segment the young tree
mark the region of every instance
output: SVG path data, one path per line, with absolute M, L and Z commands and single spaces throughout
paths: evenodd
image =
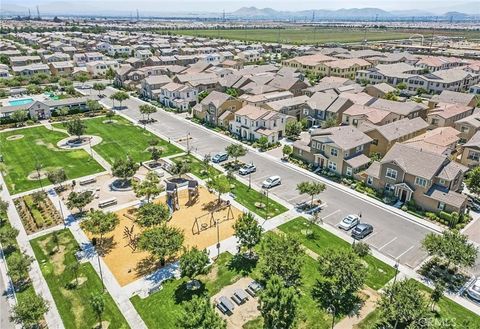
M 238 219 L 235 223 L 233 227 L 235 231 L 235 236 L 239 241 L 240 245 L 248 250 L 248 251 L 251 256 L 253 248 L 260 242 L 262 236 L 263 230 L 262 226 L 256 221 L 252 213 L 243 213 Z
M 352 249 L 359 257 L 363 258 L 370 254 L 371 250 L 370 251 L 370 247 L 367 243 L 363 242 L 356 242 L 353 246 L 352 244 Z
M 306 194 L 310 196 L 311 198 L 311 206 L 313 206 L 314 198 L 316 196 L 323 192 L 326 188 L 325 184 L 317 182 L 309 181 L 304 181 L 306 182 L 302 182 L 298 183 L 296 188 L 299 193 L 302 194 Z
M 150 122 L 150 115 L 155 113 L 157 112 L 157 108 L 154 106 L 147 104 L 143 104 L 139 106 L 140 113 L 142 114 L 143 120 L 145 123 L 145 116 L 147 116 L 147 118 L 146 122 Z
M 446 261 L 448 267 L 452 264 L 461 267 L 469 267 L 474 265 L 477 257 L 478 250 L 473 243 L 470 243 L 467 236 L 462 234 L 457 230 L 446 230 L 441 235 L 429 232 L 422 242 L 423 248 L 427 251 L 430 256 L 436 256 Z
M 288 158 L 293 152 L 293 150 L 292 146 L 288 145 L 284 145 L 282 149 L 282 153 L 284 157 L 284 158 Z
M 112 172 L 113 176 L 118 177 L 121 181 L 121 186 L 127 186 L 131 179 L 135 174 L 139 167 L 139 165 L 133 161 L 131 157 L 127 156 L 126 158 L 122 158 L 116 159 L 112 166 Z
M 83 208 L 88 204 L 93 201 L 94 195 L 93 197 L 93 193 L 89 191 L 79 192 L 72 191 L 69 195 L 67 201 L 67 207 L 70 209 L 78 208 L 79 213 L 83 213 Z
M 82 135 L 85 133 L 86 129 L 86 125 L 78 118 L 76 118 L 65 122 L 64 125 L 66 128 L 68 133 L 71 135 L 77 136 L 77 140 L 80 140 Z
M 465 181 L 466 185 L 470 192 L 475 193 L 473 194 L 479 195 L 480 193 L 480 166 L 477 166 L 472 169 L 468 174 L 467 178 Z
M 103 242 L 103 236 L 108 233 L 113 231 L 120 222 L 117 213 L 108 212 L 104 212 L 100 210 L 91 210 L 87 215 L 86 219 L 81 223 L 82 229 L 87 231 L 94 235 L 99 235 L 100 244 L 104 243 Z
M 103 328 L 102 320 L 102 316 L 105 310 L 105 303 L 104 299 L 103 294 L 99 293 L 92 293 L 89 300 L 91 306 L 95 314 L 97 315 L 99 323 L 100 328 Z
M 440 281 L 436 282 L 433 290 L 430 296 L 430 300 L 431 310 L 434 311 L 435 311 L 435 307 L 444 295 L 446 287 L 444 282 Z
M 230 182 L 225 175 L 211 171 L 207 182 L 207 187 L 211 189 L 216 190 L 218 194 L 218 198 L 217 203 L 220 204 L 221 202 L 221 195 L 230 192 L 231 188 L 231 186 Z
M 105 77 L 109 80 L 113 80 L 115 78 L 116 74 L 115 70 L 110 66 L 107 70 L 105 74 Z
M 145 179 L 140 182 L 133 181 L 133 189 L 135 193 L 138 198 L 145 197 L 148 204 L 150 202 L 151 198 L 155 198 L 157 196 L 161 193 L 163 189 L 160 184 L 160 180 L 157 174 L 153 171 L 149 171 L 146 176 Z
M 340 250 L 342 249 L 327 249 L 318 257 L 318 267 L 320 275 L 320 279 L 316 283 L 312 294 L 319 304 L 323 309 L 331 308 L 335 310 L 335 314 L 348 314 L 360 301 L 357 292 L 361 289 L 364 284 L 367 271 L 362 260 L 350 249 Z
M 295 323 L 297 311 L 298 297 L 297 293 L 294 287 L 285 287 L 281 277 L 277 275 L 273 275 L 267 282 L 265 289 L 260 293 L 260 311 L 264 320 L 264 329 L 275 329 L 279 328 L 286 329 L 295 328 Z
M 269 144 L 268 138 L 264 136 L 261 136 L 256 142 L 256 143 L 261 151 L 265 151 Z
M 93 89 L 97 91 L 98 93 L 99 96 L 100 94 L 100 92 L 106 89 L 106 86 L 104 84 L 100 83 L 94 83 L 93 85 Z
M 54 185 L 59 185 L 60 188 L 61 186 L 61 184 L 67 180 L 67 178 L 65 170 L 62 168 L 58 168 L 60 169 L 52 170 L 47 172 L 47 177 L 50 182 Z
M 260 246 L 260 259 L 258 267 L 264 281 L 268 281 L 273 275 L 277 275 L 281 277 L 286 286 L 297 286 L 300 284 L 301 276 L 301 270 L 304 263 L 304 251 L 299 241 L 284 235 L 265 235 Z
M 166 222 L 169 219 L 170 215 L 169 209 L 163 204 L 151 203 L 145 203 L 138 208 L 136 214 L 136 221 L 140 226 L 145 227 L 150 227 L 159 225 Z
M 19 233 L 19 231 L 15 228 L 9 225 L 4 225 L 0 227 L 0 243 L 2 246 L 4 250 L 6 250 L 16 245 L 16 239 Z
M 110 100 L 111 99 L 115 101 L 118 101 L 120 105 L 119 107 L 121 110 L 122 106 L 122 102 L 130 98 L 129 94 L 125 92 L 121 91 L 118 91 L 110 96 Z
M 151 160 L 158 162 L 158 161 L 161 157 L 163 153 L 163 149 L 162 148 L 158 148 L 154 146 L 151 146 L 150 148 Z
M 302 123 L 298 121 L 289 121 L 285 126 L 285 135 L 290 139 L 297 139 L 302 131 L 303 127 Z
M 90 100 L 87 100 L 87 107 L 89 111 L 94 112 L 100 111 L 103 107 L 97 100 L 88 99 Z
M 33 258 L 20 252 L 21 251 L 15 251 L 9 256 L 8 273 L 14 283 L 15 286 L 20 286 L 30 278 L 28 272 L 33 261 Z
M 173 167 L 171 171 L 172 171 L 172 174 L 176 175 L 180 178 L 185 174 L 189 172 L 190 170 L 190 163 L 186 160 L 181 160 L 183 161 L 175 162 Z
M 16 110 L 18 111 L 14 111 L 10 116 L 11 119 L 16 123 L 16 127 L 18 127 L 22 126 L 24 121 L 26 121 L 28 116 L 27 115 L 26 111 L 20 110 Z
M 175 227 L 170 227 L 165 224 L 161 224 L 160 226 L 152 228 L 142 232 L 138 240 L 138 248 L 141 250 L 147 251 L 159 259 L 162 266 L 164 266 L 167 260 L 178 254 L 182 247 L 184 239 L 183 231 Z
M 188 277 L 192 281 L 197 276 L 201 274 L 205 274 L 209 260 L 208 254 L 206 250 L 200 250 L 196 247 L 192 247 L 191 249 L 185 251 L 181 257 L 179 261 L 180 269 L 182 277 Z
M 226 152 L 229 156 L 234 158 L 235 163 L 239 162 L 238 161 L 238 158 L 246 155 L 247 151 L 247 150 L 243 145 L 239 144 L 231 144 L 227 146 L 225 150 Z
M 21 324 L 25 328 L 33 328 L 38 327 L 38 325 L 43 316 L 49 309 L 48 303 L 41 297 L 35 294 L 26 294 L 23 298 L 19 300 L 17 304 L 13 307 L 11 319 L 17 324 Z
M 88 81 L 90 77 L 89 77 L 88 73 L 81 73 L 76 77 L 76 81 L 77 80 L 82 83 L 82 85 L 87 81 Z
M 183 303 L 184 310 L 179 322 L 179 328 L 184 329 L 227 329 L 225 321 L 222 319 L 214 309 L 207 297 L 201 296 L 193 295 L 192 299 Z
M 62 107 L 57 110 L 56 111 L 57 115 L 60 116 L 65 116 L 69 114 L 69 109 L 66 107 Z

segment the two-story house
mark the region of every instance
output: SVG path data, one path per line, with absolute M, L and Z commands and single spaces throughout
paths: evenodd
M 141 81 L 141 88 L 140 92 L 142 96 L 150 99 L 154 99 L 158 100 L 161 92 L 160 88 L 169 83 L 172 82 L 171 78 L 166 75 L 155 75 L 153 76 L 149 76 Z
M 236 98 L 224 93 L 216 91 L 213 91 L 199 103 L 193 107 L 193 116 L 201 120 L 212 125 L 224 127 L 228 127 L 229 122 L 234 119 L 234 113 L 242 107 L 242 102 Z
M 480 132 L 477 131 L 470 139 L 469 141 L 465 143 L 462 147 L 461 160 L 460 162 L 464 165 L 472 168 L 480 165 Z
M 198 92 L 195 88 L 185 85 L 173 82 L 170 82 L 160 87 L 159 100 L 165 106 L 177 109 L 181 111 L 186 111 L 197 103 L 198 97 Z

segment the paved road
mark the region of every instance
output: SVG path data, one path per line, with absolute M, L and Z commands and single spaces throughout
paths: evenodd
M 420 245 L 422 239 L 428 233 L 429 229 L 382 207 L 377 206 L 364 199 L 360 198 L 334 186 L 329 186 L 320 197 L 327 205 L 322 214 L 324 220 L 330 224 L 335 225 L 347 214 L 356 214 L 361 213 L 363 220 L 374 226 L 375 232 L 366 240 L 370 245 L 403 264 L 413 268 L 423 261 L 426 256 Z M 191 151 L 200 155 L 213 154 L 224 149 L 227 145 L 232 144 L 230 140 L 167 112 L 160 111 L 151 116 L 158 121 L 148 126 L 160 134 L 185 146 L 188 133 L 190 137 L 189 144 Z M 310 175 L 290 167 L 273 158 L 257 152 L 251 151 L 241 160 L 245 162 L 253 162 L 257 168 L 257 172 L 252 175 L 252 182 L 258 185 L 267 177 L 271 175 L 278 175 L 282 177 L 282 185 L 274 188 L 270 192 L 292 204 L 294 204 L 306 198 L 299 195 L 295 188 L 298 182 L 315 179 Z M 120 112 L 135 120 L 142 119 L 137 107 L 143 103 L 134 97 L 122 103 L 123 108 Z M 108 96 L 113 93 L 114 89 L 108 88 L 103 92 Z M 111 99 L 104 98 L 103 102 L 111 106 Z
M 14 329 L 15 325 L 11 322 L 9 318 L 10 314 L 10 306 L 9 304 L 5 293 L 6 287 L 4 280 L 0 277 L 0 294 L 1 292 L 0 301 L 0 328 L 5 329 Z

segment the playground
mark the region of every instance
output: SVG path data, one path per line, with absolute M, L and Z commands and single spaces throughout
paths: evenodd
M 176 195 L 169 195 L 169 189 L 173 186 L 167 186 L 166 191 L 155 202 L 169 203 L 175 209 L 168 224 L 180 228 L 185 233 L 185 247 L 196 246 L 202 249 L 209 247 L 217 243 L 217 228 L 214 223 L 218 222 L 218 232 L 220 241 L 232 236 L 234 231 L 232 226 L 240 215 L 241 211 L 224 201 L 219 205 L 217 204 L 218 196 L 208 191 L 205 187 L 198 186 L 195 181 L 189 190 L 188 185 L 173 190 Z M 139 251 L 131 241 L 135 241 L 135 236 L 141 233 L 141 228 L 135 224 L 135 207 L 130 207 L 116 211 L 121 222 L 112 233 L 105 235 L 105 239 L 108 250 L 105 250 L 103 257 L 107 265 L 122 287 L 158 269 L 159 264 L 153 261 L 148 252 Z

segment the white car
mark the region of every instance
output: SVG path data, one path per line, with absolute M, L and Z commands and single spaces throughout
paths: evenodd
M 316 130 L 321 128 L 320 127 L 319 125 L 318 125 L 314 125 L 310 127 L 308 131 L 310 134 Z
M 359 224 L 360 222 L 360 218 L 356 215 L 347 215 L 338 225 L 338 227 L 342 229 L 347 231 L 353 228 Z
M 281 178 L 278 176 L 271 176 L 262 182 L 262 187 L 265 188 L 269 189 L 281 184 Z
M 466 290 L 467 295 L 473 299 L 477 301 L 480 301 L 480 277 L 477 277 L 469 286 Z
M 246 175 L 252 173 L 256 171 L 256 169 L 255 165 L 251 163 L 252 164 L 247 164 L 240 168 L 239 173 L 241 175 Z

